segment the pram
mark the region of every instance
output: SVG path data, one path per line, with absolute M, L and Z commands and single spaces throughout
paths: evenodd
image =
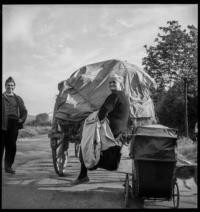
M 132 174 L 126 172 L 125 187 L 124 193 L 125 201 L 125 206 L 128 207 L 130 193 L 134 198 L 157 200 L 157 199 L 164 200 L 173 201 L 174 208 L 179 208 L 179 189 L 176 178 L 174 174 L 176 165 L 176 155 L 175 150 L 177 138 L 177 134 L 176 130 L 160 125 L 146 125 L 144 126 L 137 127 L 132 139 L 130 149 L 130 156 L 132 160 Z M 131 174 L 132 176 L 132 188 L 129 184 L 129 180 Z

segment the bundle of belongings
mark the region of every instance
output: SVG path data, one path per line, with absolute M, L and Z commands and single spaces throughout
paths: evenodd
M 150 124 L 155 121 L 156 121 L 153 102 L 150 96 L 150 87 L 155 86 L 155 82 L 147 73 L 136 66 L 125 61 L 117 60 L 112 59 L 84 66 L 77 70 L 66 80 L 61 81 L 58 85 L 59 93 L 56 100 L 54 111 L 52 128 L 56 127 L 56 123 L 59 119 L 63 123 L 70 121 L 75 122 L 84 122 L 84 127 L 81 144 L 85 162 L 89 164 L 86 166 L 91 168 L 97 164 L 100 157 L 100 153 L 99 150 L 106 152 L 107 149 L 112 147 L 120 149 L 119 146 L 111 134 L 107 120 L 102 124 L 96 119 L 97 113 L 107 97 L 111 94 L 108 84 L 109 76 L 113 74 L 116 74 L 122 77 L 124 85 L 124 93 L 129 97 L 130 111 L 130 118 L 134 126 L 146 124 Z M 88 151 L 93 152 L 89 157 L 86 157 Z M 90 146 L 88 142 L 94 140 L 91 138 L 95 138 L 93 143 Z M 105 143 L 102 139 L 106 139 Z
M 88 116 L 84 123 L 81 143 L 81 147 L 83 159 L 85 165 L 88 169 L 93 170 L 97 168 L 97 167 L 102 168 L 109 170 L 116 170 L 118 167 L 120 160 L 121 155 L 120 150 L 121 150 L 122 142 L 119 140 L 114 138 L 113 134 L 109 126 L 108 120 L 106 119 L 102 122 L 99 121 L 97 115 L 98 111 L 94 111 L 91 115 Z

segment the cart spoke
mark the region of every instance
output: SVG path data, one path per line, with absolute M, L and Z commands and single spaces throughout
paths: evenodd
M 57 148 L 63 143 L 62 139 L 61 141 L 60 139 L 57 144 Z

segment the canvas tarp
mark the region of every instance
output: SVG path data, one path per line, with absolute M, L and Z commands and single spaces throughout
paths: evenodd
M 149 93 L 150 86 L 155 85 L 153 79 L 147 74 L 136 66 L 127 62 L 118 60 L 108 60 L 84 66 L 77 70 L 66 80 L 64 80 L 58 84 L 59 90 L 60 92 L 57 98 L 54 111 L 55 115 L 55 118 L 65 120 L 72 120 L 76 121 L 88 116 L 92 112 L 99 110 L 101 106 L 109 94 L 111 93 L 108 86 L 108 80 L 110 75 L 114 73 L 122 76 L 124 83 L 124 89 L 125 93 L 129 96 L 131 116 L 134 118 L 155 118 L 154 106 Z

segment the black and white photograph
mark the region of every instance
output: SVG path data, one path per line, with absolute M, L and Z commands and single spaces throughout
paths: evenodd
M 16 4 L 2 4 L 1 10 L 2 20 L 2 119 L 1 142 L 1 209 L 198 209 L 197 169 L 198 141 L 198 4 L 193 3 L 153 4 L 42 4 Z

